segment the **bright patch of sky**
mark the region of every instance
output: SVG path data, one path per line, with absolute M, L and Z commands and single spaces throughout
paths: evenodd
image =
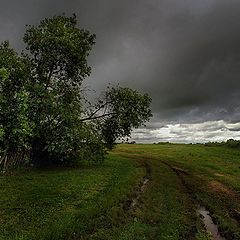
M 214 142 L 217 141 L 225 141 L 231 138 L 238 140 L 240 140 L 240 123 L 229 123 L 222 120 L 217 121 L 210 121 L 201 123 L 175 124 L 167 124 L 163 126 L 150 129 L 143 128 L 137 129 L 133 131 L 131 141 L 135 141 L 139 143 L 176 142 L 174 143 L 202 143 L 210 141 Z

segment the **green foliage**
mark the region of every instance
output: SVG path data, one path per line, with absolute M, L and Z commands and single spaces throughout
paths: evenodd
M 51 79 L 52 75 L 56 76 L 53 81 L 55 83 L 59 83 L 60 78 L 67 84 L 73 86 L 81 84 L 80 80 L 82 80 L 87 76 L 89 76 L 91 68 L 88 66 L 86 57 L 88 56 L 93 44 L 95 43 L 95 35 L 91 35 L 87 30 L 77 28 L 77 22 L 76 17 L 74 14 L 72 17 L 60 16 L 55 16 L 50 19 L 44 19 L 39 26 L 29 26 L 24 37 L 24 41 L 27 45 L 26 49 L 30 51 L 32 60 L 35 66 L 37 75 L 36 77 L 36 81 L 44 83 L 46 87 L 52 86 Z
M 115 88 L 111 87 L 113 88 L 109 88 L 105 95 L 105 100 L 108 104 L 107 114 L 111 115 L 107 119 L 103 124 L 102 131 L 103 136 L 107 146 L 110 150 L 117 139 L 123 137 L 130 136 L 132 128 L 137 128 L 146 122 L 152 116 L 150 111 L 149 106 L 151 102 L 151 98 L 146 94 L 143 95 L 132 89 L 119 87 Z
M 35 123 L 34 136 L 32 147 L 32 154 L 35 162 L 40 163 L 45 159 L 45 163 L 50 161 L 57 162 L 55 161 L 63 162 L 75 157 L 81 145 L 80 143 L 86 140 L 86 129 L 79 119 L 83 111 L 82 105 L 81 84 L 83 79 L 90 74 L 90 68 L 87 64 L 87 58 L 95 39 L 95 35 L 91 35 L 88 31 L 77 28 L 76 15 L 71 17 L 61 16 L 55 16 L 50 19 L 44 19 L 39 26 L 29 26 L 24 37 L 24 41 L 27 45 L 26 49 L 28 50 L 27 57 L 32 61 L 32 69 L 31 84 L 29 87 L 30 95 L 32 100 L 30 104 L 30 118 Z
M 236 149 L 240 148 L 240 142 L 239 140 L 229 139 L 225 142 L 208 142 L 203 145 L 210 147 L 217 146 L 224 146 L 232 148 L 238 148 Z
M 0 78 L 3 80 L 7 79 L 9 76 L 9 75 L 8 71 L 4 68 L 2 67 L 0 70 Z
M 87 158 L 95 162 L 102 162 L 106 148 L 112 148 L 114 143 L 118 138 L 130 135 L 132 128 L 138 127 L 150 119 L 151 113 L 149 107 L 151 99 L 146 95 L 142 95 L 135 91 L 127 88 L 109 88 L 106 92 L 104 98 L 95 105 L 85 106 L 87 101 L 83 93 L 82 82 L 86 77 L 90 75 L 91 69 L 87 62 L 87 58 L 95 42 L 95 35 L 86 30 L 77 28 L 77 20 L 75 15 L 68 17 L 62 15 L 42 20 L 38 26 L 28 26 L 24 38 L 27 50 L 19 56 L 10 46 L 8 42 L 3 42 L 0 47 L 0 151 L 8 153 L 29 150 L 31 160 L 35 165 L 64 164 L 76 164 L 83 159 Z M 0 155 L 0 163 L 4 162 Z
M 229 139 L 228 139 L 226 143 L 227 146 L 233 148 L 240 148 L 240 141 L 239 140 Z
M 27 74 L 26 71 L 26 65 L 24 62 L 17 54 L 14 50 L 10 48 L 8 42 L 5 42 L 0 45 L 0 66 L 2 66 L 0 73 L 1 77 L 0 86 L 0 129 L 0 152 L 5 151 L 15 151 L 18 149 L 25 149 L 29 147 L 29 138 L 32 133 L 32 125 L 28 118 L 28 114 L 29 94 L 25 89 L 26 79 Z

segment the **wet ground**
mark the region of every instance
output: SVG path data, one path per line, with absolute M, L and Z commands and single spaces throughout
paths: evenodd
M 226 238 L 222 237 L 218 229 L 218 227 L 213 221 L 210 215 L 209 211 L 207 211 L 205 207 L 201 206 L 197 209 L 197 213 L 199 217 L 200 216 L 202 220 L 207 231 L 212 234 L 213 240 L 226 240 Z

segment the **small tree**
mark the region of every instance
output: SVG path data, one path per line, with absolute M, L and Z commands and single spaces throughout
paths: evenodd
M 142 125 L 149 120 L 152 115 L 149 106 L 151 102 L 151 98 L 147 94 L 143 94 L 143 95 L 136 91 L 128 88 L 118 87 L 108 87 L 108 89 L 105 93 L 103 98 L 99 100 L 93 111 L 89 115 L 87 118 L 82 119 L 82 121 L 86 121 L 90 120 L 99 119 L 100 130 L 106 146 L 108 149 L 112 149 L 116 140 L 125 137 L 129 137 L 133 128 L 137 128 Z

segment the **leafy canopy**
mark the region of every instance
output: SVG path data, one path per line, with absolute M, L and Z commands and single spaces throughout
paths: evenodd
M 0 47 L 0 156 L 13 155 L 17 152 L 28 151 L 31 162 L 36 165 L 59 164 L 75 164 L 84 159 L 95 161 L 102 161 L 106 150 L 112 148 L 117 139 L 131 135 L 132 129 L 141 126 L 151 117 L 150 104 L 151 100 L 149 96 L 128 88 L 116 87 L 108 87 L 103 96 L 95 103 L 86 106 L 87 100 L 83 90 L 82 83 L 85 78 L 90 75 L 91 69 L 87 62 L 87 58 L 95 42 L 95 35 L 86 30 L 77 28 L 77 20 L 75 15 L 68 17 L 64 15 L 43 19 L 38 26 L 28 26 L 24 38 L 26 49 L 20 56 L 10 47 L 8 42 L 3 42 Z

